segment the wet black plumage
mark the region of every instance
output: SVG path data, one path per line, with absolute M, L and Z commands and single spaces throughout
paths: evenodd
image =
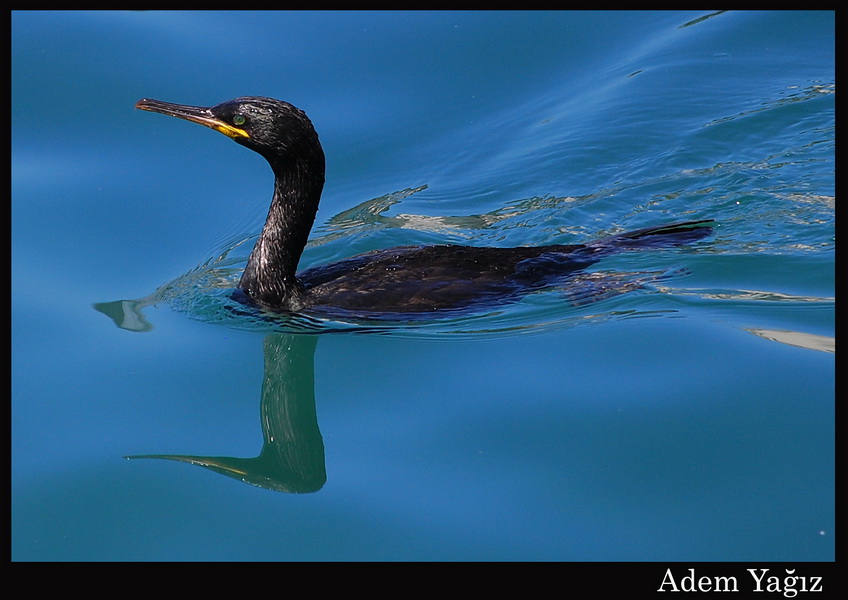
M 297 273 L 297 267 L 315 218 L 324 183 L 325 157 L 316 131 L 305 113 L 288 103 L 266 97 L 242 97 L 210 107 L 180 105 L 144 98 L 135 105 L 139 109 L 157 112 L 198 123 L 218 131 L 262 155 L 269 163 L 275 176 L 274 193 L 266 222 L 239 282 L 239 289 L 260 306 L 283 311 L 346 311 L 360 315 L 433 312 L 512 300 L 536 289 L 561 284 L 564 277 L 595 262 L 607 254 L 625 249 L 684 244 L 708 236 L 713 220 L 683 222 L 642 229 L 585 244 L 503 248 L 450 245 L 405 246 L 374 251 Z

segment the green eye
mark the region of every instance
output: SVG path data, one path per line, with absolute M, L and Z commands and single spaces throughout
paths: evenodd
M 234 115 L 232 120 L 234 125 L 240 126 L 245 124 L 247 120 L 245 116 L 241 114 L 237 114 L 235 115 Z

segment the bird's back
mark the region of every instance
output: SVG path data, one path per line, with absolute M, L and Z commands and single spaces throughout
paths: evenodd
M 526 247 L 478 247 L 458 245 L 405 246 L 373 251 L 331 264 L 308 269 L 297 276 L 305 288 L 306 308 L 319 311 L 346 312 L 359 315 L 424 313 L 496 304 L 512 300 L 538 289 L 562 285 L 568 276 L 598 261 L 608 254 L 626 250 L 675 246 L 692 242 L 710 233 L 713 222 L 707 220 L 678 223 L 641 229 L 606 237 L 587 244 Z
M 505 248 L 450 245 L 430 245 L 426 246 L 407 246 L 374 251 L 329 265 L 312 268 L 298 275 L 306 288 L 308 301 L 311 308 L 332 307 L 353 311 L 411 313 L 460 308 L 506 300 L 552 284 L 556 280 L 597 260 L 574 252 L 586 246 L 558 245 L 554 246 Z

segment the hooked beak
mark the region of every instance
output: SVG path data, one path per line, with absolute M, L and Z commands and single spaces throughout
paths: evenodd
M 164 114 L 189 121 L 211 128 L 233 139 L 244 138 L 250 138 L 248 132 L 232 125 L 214 116 L 209 108 L 177 104 L 145 98 L 138 101 L 135 106 L 137 109 Z

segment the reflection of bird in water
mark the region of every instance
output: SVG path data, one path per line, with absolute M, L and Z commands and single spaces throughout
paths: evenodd
M 642 229 L 583 244 L 501 248 L 454 245 L 404 246 L 374 251 L 296 273 L 297 266 L 311 230 L 324 184 L 325 158 L 318 136 L 306 115 L 291 104 L 265 97 L 242 97 L 207 108 L 174 104 L 142 98 L 135 107 L 188 120 L 214 129 L 266 157 L 275 175 L 274 193 L 265 226 L 252 252 L 238 287 L 250 300 L 266 308 L 292 312 L 339 312 L 364 316 L 422 313 L 509 301 L 534 290 L 558 284 L 564 276 L 586 267 L 608 254 L 625 249 L 677 245 L 700 239 L 710 232 L 713 220 L 692 221 Z
M 218 456 L 174 455 L 135 455 L 126 458 L 155 458 L 172 460 L 193 464 L 244 482 L 271 490 L 292 493 L 303 493 L 318 491 L 326 481 L 323 439 L 318 426 L 314 390 L 314 354 L 317 342 L 317 336 L 269 334 L 264 341 L 264 377 L 260 407 L 260 420 L 263 433 L 263 448 L 257 457 L 249 458 Z

